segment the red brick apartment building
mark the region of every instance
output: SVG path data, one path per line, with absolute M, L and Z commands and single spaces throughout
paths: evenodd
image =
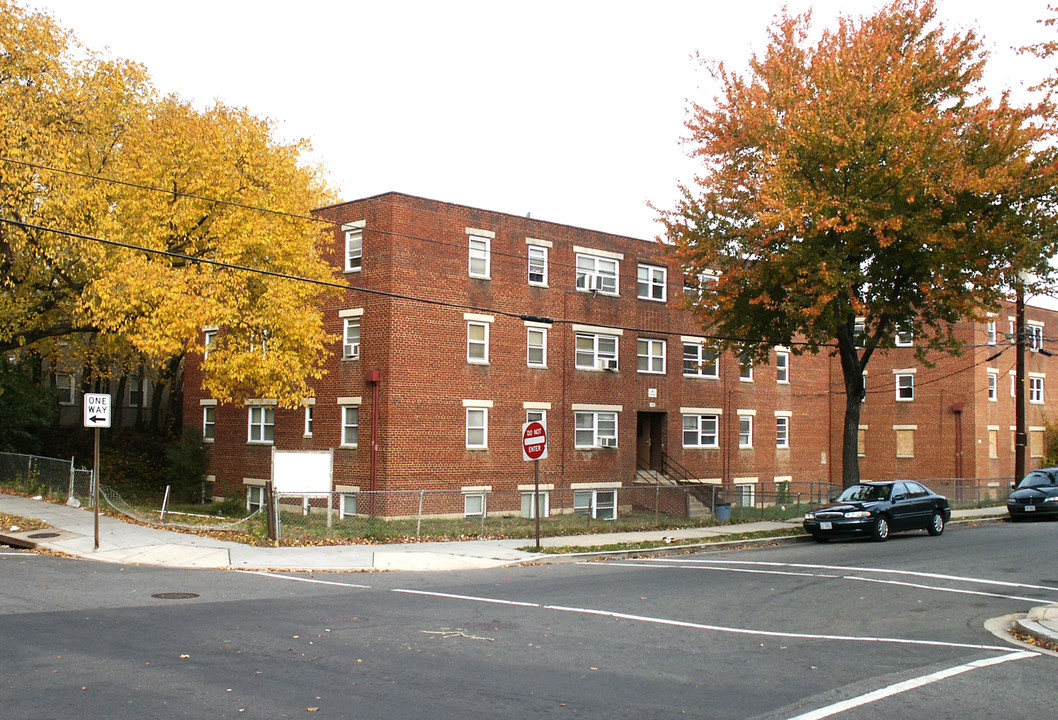
M 521 430 L 526 420 L 546 420 L 550 454 L 539 465 L 541 487 L 558 490 L 629 487 L 643 467 L 688 479 L 767 496 L 785 482 L 790 490 L 821 482 L 839 483 L 844 402 L 840 365 L 830 356 L 796 356 L 786 348 L 775 348 L 768 364 L 745 368 L 729 353 L 713 360 L 702 345 L 703 331 L 684 307 L 685 277 L 653 242 L 394 193 L 322 208 L 317 214 L 335 224 L 331 261 L 343 269 L 351 288 L 325 311 L 328 330 L 342 338 L 314 392 L 299 410 L 276 409 L 265 397 L 239 406 L 221 405 L 202 395 L 199 359 L 190 360 L 185 381 L 185 422 L 201 426 L 211 447 L 211 468 L 215 496 L 255 496 L 271 472 L 272 450 L 333 450 L 333 487 L 345 491 L 430 489 L 514 491 L 532 481 L 532 465 L 522 459 Z M 983 478 L 1005 483 L 1013 473 L 1014 401 L 1010 393 L 1015 354 L 1006 313 L 990 324 L 968 322 L 957 330 L 971 349 L 957 357 L 939 357 L 931 369 L 915 361 L 912 346 L 874 355 L 869 370 L 861 431 L 861 474 L 866 478 Z M 1049 358 L 1032 351 L 1027 364 L 1032 391 L 1029 413 L 1033 467 L 1042 455 L 1042 424 L 1050 403 L 1043 391 Z M 1029 308 L 1034 350 L 1043 345 L 1045 327 L 1058 321 L 1052 312 Z

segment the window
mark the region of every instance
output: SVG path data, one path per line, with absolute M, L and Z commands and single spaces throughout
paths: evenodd
M 488 438 L 487 427 L 487 423 L 488 409 L 483 407 L 466 407 L 466 442 L 465 444 L 467 449 L 487 449 L 487 442 Z
M 339 514 L 341 518 L 354 517 L 357 513 L 357 503 L 358 497 L 357 493 L 347 492 L 340 493 L 340 509 Z
M 696 377 L 717 378 L 719 374 L 719 364 L 717 355 L 707 350 L 702 343 L 683 343 L 683 376 L 688 377 Z
M 998 459 L 999 456 L 998 451 L 998 435 L 999 431 L 998 428 L 988 428 L 988 450 L 990 459 Z
M 990 369 L 987 374 L 988 378 L 987 383 L 987 396 L 989 401 L 996 402 L 997 400 L 998 372 Z
M 469 276 L 477 278 L 488 279 L 490 276 L 490 248 L 491 240 L 487 237 L 479 236 L 471 234 L 468 241 L 469 249 Z
M 696 275 L 689 273 L 685 273 L 683 284 L 683 292 L 689 294 L 695 294 L 700 297 L 706 292 L 714 288 L 719 283 L 719 273 L 712 271 L 707 271 Z
M 574 512 L 583 515 L 587 515 L 593 518 L 612 520 L 616 518 L 616 490 L 600 489 L 574 490 Z
M 146 407 L 147 380 L 137 377 L 130 377 L 128 380 L 128 407 Z
M 859 457 L 866 457 L 866 433 L 868 429 L 867 426 L 860 426 L 857 431 L 857 453 Z
M 575 367 L 579 369 L 607 369 L 616 370 L 618 366 L 617 359 L 617 336 L 600 334 L 577 333 L 575 340 Z
M 1028 433 L 1028 449 L 1030 458 L 1043 458 L 1045 444 L 1044 442 L 1045 428 L 1039 427 L 1030 427 Z
M 914 433 L 917 426 L 895 426 L 894 428 L 896 435 L 896 456 L 899 458 L 910 458 L 914 457 Z
M 737 505 L 741 507 L 753 507 L 755 504 L 755 485 L 751 483 L 735 483 L 734 487 Z
M 787 384 L 790 382 L 789 377 L 789 364 L 790 354 L 786 351 L 776 351 L 776 382 L 782 384 Z
M 251 329 L 250 338 L 250 352 L 261 351 L 262 355 L 267 353 L 267 342 L 270 336 L 270 331 L 266 328 Z
M 217 336 L 218 332 L 216 329 L 208 329 L 204 331 L 204 350 L 203 359 L 204 361 L 209 358 L 210 353 L 216 349 Z
M 540 422 L 546 426 L 546 410 L 538 409 L 531 409 L 526 411 L 526 422 Z
M 855 347 L 860 348 L 865 347 L 866 337 L 866 319 L 862 317 L 859 317 L 855 319 L 853 327 L 853 336 Z
M 753 382 L 753 364 L 752 359 L 742 356 L 740 359 L 739 375 L 740 381 L 747 382 Z
M 600 447 L 617 447 L 617 412 L 602 411 L 581 411 L 575 413 L 575 449 L 590 449 Z
M 521 517 L 526 518 L 536 518 L 538 514 L 542 518 L 549 517 L 549 492 L 542 490 L 537 495 L 536 509 L 533 506 L 533 491 L 525 492 L 521 492 Z
M 1039 375 L 1034 375 L 1030 374 L 1029 379 L 1029 402 L 1035 404 L 1044 404 L 1044 377 Z
M 266 500 L 265 495 L 265 486 L 249 485 L 247 488 L 247 503 L 246 507 L 249 512 L 256 512 L 264 508 Z
M 666 299 L 667 275 L 667 268 L 655 266 L 639 264 L 637 274 L 637 298 L 664 302 Z
M 304 411 L 304 437 L 312 437 L 313 433 L 314 415 L 314 405 L 310 404 L 306 404 Z
M 986 323 L 986 342 L 990 345 L 995 345 L 997 342 L 996 320 L 991 320 Z
M 359 414 L 359 406 L 353 405 L 346 405 L 342 407 L 342 428 L 341 445 L 344 447 L 358 447 Z
M 1043 346 L 1043 326 L 1036 324 L 1029 324 L 1027 328 L 1028 336 L 1028 347 L 1031 352 L 1038 352 Z
M 708 414 L 684 414 L 683 419 L 683 448 L 718 448 L 718 415 Z
M 75 404 L 76 396 L 76 388 L 73 374 L 56 374 L 54 377 L 54 384 L 58 391 L 59 399 L 60 404 L 68 406 Z
M 469 363 L 488 364 L 488 339 L 489 327 L 488 323 L 483 322 L 469 321 L 467 324 L 467 360 Z
M 585 254 L 576 254 L 576 289 L 582 291 L 591 291 L 609 295 L 618 295 L 618 261 L 611 258 Z
M 738 416 L 739 428 L 739 447 L 743 449 L 749 449 L 753 447 L 752 441 L 753 431 L 753 416 L 746 414 Z
M 274 439 L 274 408 L 270 406 L 254 405 L 249 407 L 248 417 L 249 419 L 248 442 L 255 443 L 272 443 Z
M 663 374 L 665 370 L 666 343 L 662 340 L 654 339 L 639 339 L 637 345 L 637 371 L 643 373 Z
M 203 406 L 203 427 L 202 432 L 204 441 L 211 442 L 215 440 L 215 406 Z
M 548 249 L 545 247 L 530 245 L 528 248 L 528 284 L 536 286 L 547 286 L 548 280 L 547 274 L 548 266 Z
M 904 328 L 898 328 L 895 335 L 895 345 L 898 347 L 913 347 L 913 331 L 909 328 Z
M 361 323 L 360 317 L 350 317 L 344 319 L 343 342 L 343 359 L 358 359 L 360 355 Z
M 897 373 L 895 377 L 896 381 L 896 401 L 912 401 L 914 398 L 914 374 L 910 373 Z
M 776 448 L 790 448 L 790 443 L 789 431 L 790 429 L 790 416 L 776 416 Z
M 362 268 L 362 246 L 363 228 L 352 228 L 345 231 L 345 272 L 359 272 Z
M 527 365 L 531 367 L 546 367 L 547 332 L 546 328 L 531 326 L 527 328 Z
M 486 496 L 485 492 L 464 492 L 464 513 L 465 517 L 484 517 L 486 512 Z

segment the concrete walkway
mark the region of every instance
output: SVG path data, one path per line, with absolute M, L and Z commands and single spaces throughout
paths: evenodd
M 768 521 L 694 528 L 541 538 L 541 547 L 583 547 L 583 552 L 559 555 L 539 553 L 518 549 L 533 546 L 533 540 L 524 539 L 298 547 L 259 547 L 140 525 L 101 515 L 99 519 L 99 548 L 95 548 L 94 515 L 91 511 L 24 497 L 0 494 L 0 513 L 40 520 L 50 528 L 32 531 L 0 526 L 0 544 L 51 551 L 71 556 L 114 563 L 179 567 L 247 570 L 324 571 L 433 571 L 500 567 L 535 562 L 557 562 L 593 558 L 666 553 L 705 545 L 792 542 L 808 539 L 801 530 L 799 520 L 780 522 Z M 1034 608 L 1027 617 L 1016 622 L 1021 631 L 1052 644 L 1058 644 L 1058 606 Z M 1006 517 L 1005 507 L 952 511 L 952 522 L 988 521 Z M 604 546 L 663 540 L 667 544 L 655 550 L 592 550 Z M 733 536 L 788 529 L 789 537 L 770 537 L 764 540 L 731 540 Z

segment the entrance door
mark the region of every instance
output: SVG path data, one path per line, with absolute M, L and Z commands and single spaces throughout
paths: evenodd
M 652 470 L 662 471 L 664 462 L 665 412 L 637 412 L 637 468 L 645 467 Z

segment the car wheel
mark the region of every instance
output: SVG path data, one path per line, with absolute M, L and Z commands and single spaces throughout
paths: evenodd
M 888 520 L 884 515 L 877 518 L 874 526 L 872 534 L 873 539 L 878 542 L 884 542 L 889 538 L 890 528 Z
M 926 529 L 931 536 L 938 536 L 943 533 L 945 526 L 945 521 L 943 516 L 940 512 L 934 511 L 929 527 Z

